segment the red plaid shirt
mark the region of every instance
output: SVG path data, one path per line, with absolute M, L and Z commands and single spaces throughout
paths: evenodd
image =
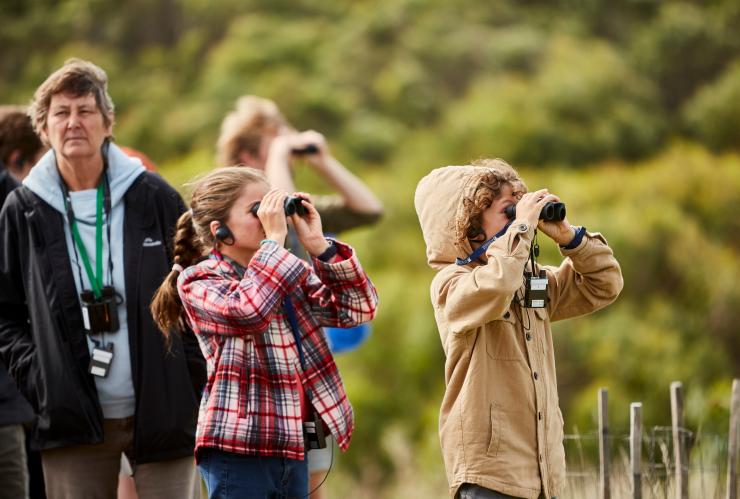
M 350 247 L 337 242 L 339 261 L 331 264 L 313 259 L 315 270 L 307 263 L 276 244 L 263 244 L 245 269 L 232 260 L 213 251 L 207 260 L 184 270 L 178 280 L 178 288 L 189 323 L 195 333 L 207 362 L 208 377 L 201 402 L 196 435 L 196 455 L 201 447 L 215 448 L 234 453 L 304 459 L 304 451 L 300 391 L 311 396 L 310 401 L 342 449 L 346 451 L 354 427 L 353 412 L 321 326 L 350 327 L 371 320 L 376 311 L 377 293 Z M 305 371 L 301 366 L 294 336 L 283 307 L 283 298 L 289 294 L 296 311 L 305 359 Z

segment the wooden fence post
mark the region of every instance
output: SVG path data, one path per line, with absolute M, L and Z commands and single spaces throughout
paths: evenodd
M 674 452 L 675 468 L 675 473 L 676 499 L 688 499 L 688 464 L 686 460 L 686 452 L 685 439 L 683 434 L 684 428 L 682 382 L 675 381 L 671 383 L 670 388 L 671 396 L 672 430 Z
M 730 412 L 730 421 L 728 447 L 728 454 L 727 489 L 726 495 L 727 499 L 737 499 L 737 472 L 738 442 L 740 435 L 740 379 L 733 379 Z
M 608 413 L 607 409 L 608 397 L 608 390 L 605 388 L 600 388 L 598 394 L 599 441 L 600 473 L 600 486 L 602 499 L 610 499 L 609 459 L 608 428 Z
M 633 499 L 642 499 L 641 472 L 642 429 L 642 403 L 632 403 L 630 407 L 631 411 L 630 420 L 630 459 L 631 477 L 632 495 Z

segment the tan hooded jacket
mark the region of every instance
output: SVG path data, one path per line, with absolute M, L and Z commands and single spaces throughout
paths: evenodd
M 415 204 L 426 244 L 429 265 L 438 271 L 431 285 L 431 298 L 446 359 L 445 370 L 446 390 L 440 411 L 440 438 L 452 497 L 463 483 L 470 483 L 518 497 L 537 498 L 541 492 L 548 498 L 559 495 L 565 481 L 565 463 L 563 443 L 563 418 L 559 408 L 554 356 L 550 322 L 591 313 L 615 301 L 623 285 L 620 268 L 604 238 L 599 233 L 587 233 L 578 247 L 561 251 L 565 258 L 559 267 L 544 267 L 548 277 L 548 306 L 543 309 L 526 309 L 512 303 L 514 296 L 523 297 L 523 272 L 528 266 L 529 249 L 536 228 L 516 219 L 505 233 L 486 250 L 487 263 L 475 262 L 462 266 L 455 265 L 455 257 L 465 258 L 473 251 L 468 242 L 456 244 L 454 223 L 465 215 L 462 199 L 471 197 L 487 167 L 451 166 L 434 170 L 420 181 L 416 191 Z

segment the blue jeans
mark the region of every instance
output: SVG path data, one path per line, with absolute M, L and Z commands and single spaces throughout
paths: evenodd
M 212 449 L 204 449 L 200 451 L 198 468 L 206 484 L 209 499 L 274 499 L 302 499 L 308 496 L 308 474 L 306 461 L 274 457 L 264 457 L 238 454 Z

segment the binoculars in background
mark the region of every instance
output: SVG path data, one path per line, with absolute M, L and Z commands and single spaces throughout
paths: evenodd
M 538 218 L 545 221 L 563 221 L 566 215 L 566 208 L 564 203 L 560 202 L 547 202 L 544 206 Z M 507 217 L 512 221 L 516 216 L 516 205 L 513 204 L 506 207 L 504 211 Z
M 285 199 L 284 204 L 284 209 L 286 217 L 294 214 L 298 214 L 300 216 L 305 216 L 308 212 L 306 208 L 300 203 L 305 199 L 296 196 L 292 196 Z M 261 203 L 257 202 L 251 207 L 250 211 L 253 215 L 257 216 L 257 211 Z
M 314 154 L 319 152 L 318 146 L 314 144 L 309 144 L 305 146 L 300 148 L 294 148 L 290 151 L 294 154 L 299 155 Z

